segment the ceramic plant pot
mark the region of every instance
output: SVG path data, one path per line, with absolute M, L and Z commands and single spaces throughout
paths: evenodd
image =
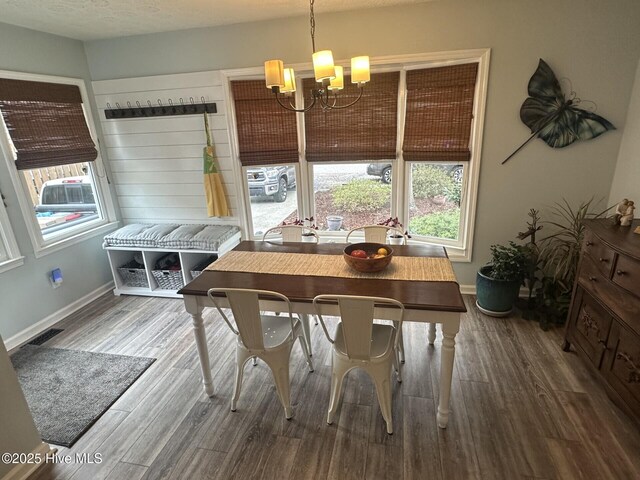
M 481 312 L 491 316 L 500 317 L 509 315 L 513 309 L 513 306 L 518 297 L 520 286 L 520 281 L 510 281 L 493 279 L 490 275 L 491 271 L 491 266 L 484 266 L 478 271 L 476 281 L 476 290 L 477 300 L 476 305 Z
M 342 225 L 343 217 L 341 216 L 336 215 L 332 215 L 326 217 L 328 229 L 330 231 L 339 231 Z

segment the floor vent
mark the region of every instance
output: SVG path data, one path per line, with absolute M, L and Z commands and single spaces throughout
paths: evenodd
M 36 345 L 40 346 L 49 340 L 63 331 L 63 329 L 58 329 L 52 328 L 28 342 L 29 345 Z

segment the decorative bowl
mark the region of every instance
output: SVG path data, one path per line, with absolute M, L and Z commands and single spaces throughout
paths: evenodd
M 368 242 L 350 244 L 344 249 L 343 256 L 344 260 L 350 267 L 359 272 L 368 273 L 378 272 L 384 270 L 391 262 L 393 255 L 393 250 L 388 245 Z M 350 256 L 354 250 L 361 250 L 365 251 L 368 257 L 376 253 L 380 248 L 384 248 L 388 252 L 386 256 L 379 258 L 362 258 Z

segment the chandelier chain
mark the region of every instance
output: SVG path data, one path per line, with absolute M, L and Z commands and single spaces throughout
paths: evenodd
M 310 29 L 313 53 L 317 52 L 316 51 L 315 42 L 315 25 L 314 8 L 314 4 L 315 0 L 310 0 Z

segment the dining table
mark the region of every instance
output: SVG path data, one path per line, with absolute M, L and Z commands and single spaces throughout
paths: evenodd
M 205 392 L 210 396 L 215 395 L 202 312 L 204 308 L 215 306 L 207 294 L 209 288 L 244 288 L 274 291 L 290 298 L 292 312 L 303 315 L 312 315 L 317 313 L 312 303 L 314 297 L 321 294 L 346 294 L 350 295 L 393 298 L 405 306 L 404 322 L 428 323 L 426 348 L 433 347 L 436 337 L 436 324 L 440 324 L 442 334 L 437 423 L 440 428 L 446 428 L 450 416 L 449 404 L 455 355 L 455 337 L 459 330 L 461 317 L 466 309 L 451 263 L 444 247 L 429 245 L 391 245 L 393 257 L 388 267 L 380 273 L 363 273 L 352 270 L 342 258 L 346 244 L 267 241 L 242 241 L 235 248 L 219 258 L 178 292 L 182 294 L 186 310 L 191 316 Z M 398 317 L 391 307 L 375 307 L 375 319 L 392 320 Z M 261 309 L 268 311 L 282 311 L 282 302 L 261 299 Z M 321 315 L 339 316 L 338 305 L 325 303 L 319 305 Z M 217 302 L 223 307 L 228 306 L 222 296 Z

